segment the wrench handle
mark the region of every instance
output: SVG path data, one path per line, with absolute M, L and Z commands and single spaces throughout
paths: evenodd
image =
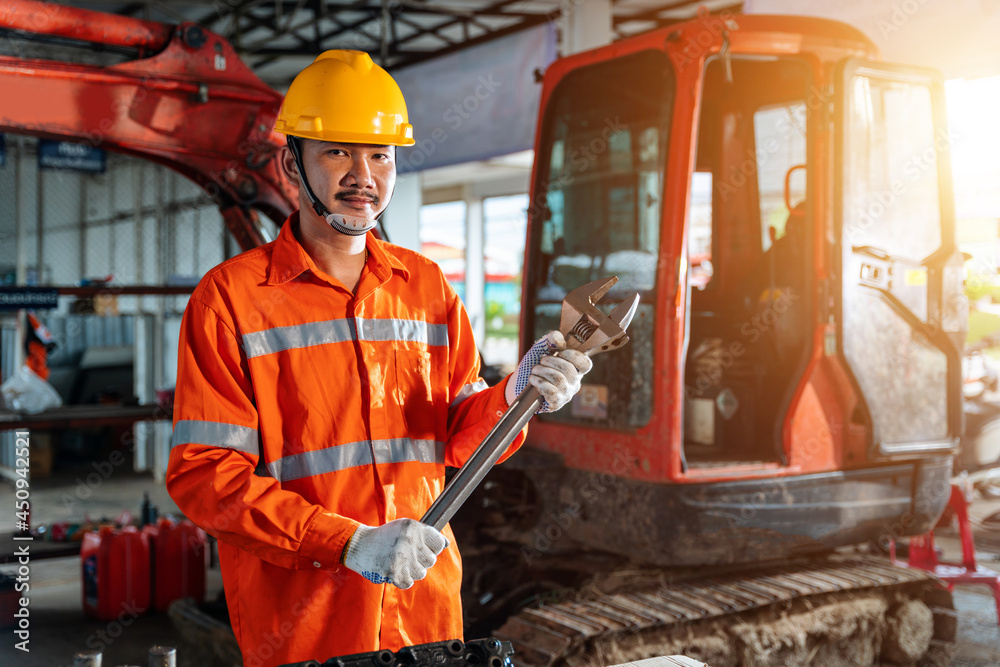
M 441 531 L 485 477 L 489 471 L 535 413 L 541 407 L 542 397 L 534 386 L 528 385 L 507 409 L 476 450 L 459 470 L 422 518 L 421 522 L 429 525 Z

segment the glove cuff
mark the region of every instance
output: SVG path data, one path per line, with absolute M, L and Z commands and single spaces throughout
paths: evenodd
M 528 385 L 528 379 L 534 366 L 538 364 L 542 357 L 549 355 L 561 349 L 559 343 L 562 337 L 558 334 L 558 341 L 555 335 L 560 333 L 553 330 L 535 342 L 520 361 L 515 373 L 508 377 L 507 384 L 505 388 L 505 398 L 509 407 L 520 394 Z
M 347 554 L 353 542 L 354 537 L 362 526 L 358 526 L 345 543 L 342 549 L 341 555 L 339 560 L 339 564 L 344 565 L 345 563 Z
M 515 380 L 516 372 L 507 376 L 504 392 L 504 397 L 508 408 L 517 397 L 517 393 L 515 389 Z
M 356 530 L 348 540 L 343 549 L 341 559 L 341 563 L 359 573 L 361 565 L 357 563 L 357 548 L 359 544 L 363 542 L 366 535 L 375 529 L 374 528 L 363 524 L 358 526 Z

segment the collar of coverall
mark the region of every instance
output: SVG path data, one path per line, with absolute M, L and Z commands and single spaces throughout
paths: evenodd
M 282 226 L 277 239 L 273 243 L 273 250 L 268 270 L 267 285 L 279 285 L 287 283 L 308 270 L 321 275 L 315 263 L 296 238 L 293 230 L 299 223 L 299 211 L 294 211 Z M 380 281 L 387 281 L 393 272 L 400 273 L 404 280 L 409 280 L 409 269 L 394 256 L 386 251 L 382 242 L 369 232 L 366 239 L 366 247 L 369 253 L 368 264 L 369 270 L 377 276 Z

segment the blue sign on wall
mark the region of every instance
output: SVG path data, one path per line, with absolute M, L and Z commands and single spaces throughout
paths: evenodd
M 6 152 L 5 135 L 0 133 L 0 167 L 5 166 L 6 162 Z
M 93 173 L 104 173 L 106 168 L 106 152 L 101 149 L 84 144 L 40 139 L 38 143 L 38 159 L 40 168 L 55 169 L 68 169 Z
M 0 292 L 0 311 L 16 310 L 21 308 L 36 309 L 46 309 L 58 307 L 58 290 L 51 288 L 13 287 L 1 287 Z

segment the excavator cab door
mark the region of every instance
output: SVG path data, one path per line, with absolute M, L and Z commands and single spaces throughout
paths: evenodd
M 834 266 L 839 263 L 838 348 L 850 369 L 861 398 L 851 420 L 869 425 L 873 458 L 953 451 L 961 428 L 961 350 L 967 321 L 967 303 L 962 291 L 962 259 L 956 245 L 948 153 L 949 138 L 944 115 L 943 84 L 939 73 L 931 70 L 851 60 L 841 63 L 837 101 L 836 205 L 838 228 Z

